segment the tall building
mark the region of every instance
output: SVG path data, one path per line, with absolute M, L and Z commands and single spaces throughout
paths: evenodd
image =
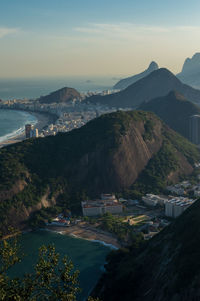
M 25 132 L 26 138 L 31 138 L 31 132 L 33 129 L 33 125 L 29 124 L 26 124 L 25 127 Z
M 25 126 L 25 130 L 26 138 L 31 138 L 36 137 L 37 139 L 38 135 L 38 130 L 36 127 L 34 130 L 34 126 L 30 124 L 26 124 Z
M 168 200 L 165 204 L 165 214 L 166 216 L 175 218 L 182 214 L 185 210 L 195 202 L 195 200 L 182 197 L 175 197 L 172 199 Z
M 33 128 L 30 132 L 30 138 L 34 137 L 37 138 L 38 138 L 38 130 L 36 127 L 34 130 Z
M 189 121 L 189 140 L 193 143 L 199 145 L 200 143 L 200 115 L 192 115 L 194 116 L 190 116 Z

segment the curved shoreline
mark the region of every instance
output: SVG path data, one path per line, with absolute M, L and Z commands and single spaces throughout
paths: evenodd
M 20 136 L 24 134 L 25 124 L 30 123 L 34 125 L 34 126 L 37 124 L 38 120 L 36 116 L 30 113 L 25 111 L 13 110 L 14 113 L 21 115 L 24 119 L 23 124 L 20 125 L 12 131 L 8 133 L 6 133 L 2 136 L 0 136 L 0 143 L 4 143 L 4 141 L 6 141 L 14 139 L 16 139 L 14 138 Z M 2 109 L 1 112 L 3 111 L 7 116 L 7 109 Z M 3 115 L 3 119 L 6 119 Z M 9 120 L 9 118 L 7 118 L 8 122 Z
M 64 235 L 68 235 L 79 239 L 83 239 L 88 241 L 100 243 L 107 247 L 109 247 L 113 249 L 118 249 L 122 247 L 117 238 L 112 235 L 111 233 L 98 229 L 97 228 L 85 225 L 75 225 L 67 227 L 57 226 L 47 226 L 46 230 L 59 233 L 60 234 Z
M 39 130 L 41 131 L 44 127 L 50 124 L 55 122 L 58 118 L 58 116 L 57 115 L 46 112 L 38 112 L 26 110 L 22 110 L 16 109 L 16 111 L 19 111 L 28 113 L 31 115 L 36 117 L 37 121 L 35 124 L 35 127 Z M 1 141 L 0 142 L 0 148 L 16 143 L 23 141 L 25 138 L 25 129 L 20 133 L 5 140 Z M 14 109 L 9 109 L 12 110 Z

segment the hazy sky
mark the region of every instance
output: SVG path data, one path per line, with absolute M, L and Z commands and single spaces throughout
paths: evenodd
M 200 52 L 200 0 L 194 0 L 117 0 L 0 0 L 0 77 L 15 77 L 79 75 L 129 75 L 142 71 L 154 59 L 161 67 L 165 66 L 175 73 L 179 72 L 186 57 L 190 57 L 196 52 Z

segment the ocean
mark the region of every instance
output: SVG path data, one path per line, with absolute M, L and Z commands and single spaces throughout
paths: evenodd
M 104 90 L 111 89 L 118 80 L 118 78 L 111 77 L 107 76 L 103 77 L 91 77 L 74 77 L 40 78 L 16 79 L 0 79 L 0 99 L 4 100 L 13 99 L 22 99 L 26 98 L 33 99 L 46 95 L 54 91 L 64 87 L 69 87 L 77 89 L 80 92 L 96 91 L 100 91 Z
M 16 136 L 20 134 L 24 131 L 25 125 L 26 124 L 28 123 L 35 124 L 37 123 L 37 118 L 33 115 L 29 113 L 23 111 L 11 110 L 7 110 L 1 109 L 0 112 L 0 142 L 1 142 Z
M 97 91 L 101 91 L 111 89 L 118 79 L 107 76 L 104 77 L 75 77 L 39 78 L 17 79 L 0 79 L 0 99 L 4 100 L 13 99 L 22 99 L 26 98 L 31 99 L 35 99 L 43 95 L 46 95 L 56 90 L 66 86 L 71 87 L 76 89 L 80 92 Z M 4 141 L 17 135 L 22 132 L 26 123 L 30 123 L 35 124 L 37 120 L 34 116 L 28 113 L 24 112 L 16 111 L 0 110 L 0 142 Z
M 16 264 L 10 271 L 10 275 L 13 277 L 19 277 L 26 273 L 33 271 L 33 265 L 37 262 L 38 248 L 42 245 L 46 245 L 53 244 L 56 248 L 57 253 L 62 257 L 66 255 L 71 259 L 76 269 L 80 270 L 79 280 L 82 291 L 78 299 L 79 300 L 83 301 L 88 295 L 97 282 L 103 271 L 103 266 L 106 260 L 106 256 L 111 250 L 110 248 L 103 245 L 99 243 L 71 237 L 57 233 L 44 230 L 38 230 L 40 231 L 30 232 L 22 235 L 19 242 L 22 251 L 25 255 L 21 263 Z
M 12 268 L 10 272 L 12 276 L 20 276 L 33 270 L 33 266 L 36 262 L 37 258 L 38 248 L 43 244 L 48 245 L 53 243 L 56 247 L 57 252 L 62 256 L 67 255 L 70 257 L 75 266 L 80 272 L 80 276 L 79 278 L 82 291 L 78 300 L 84 301 L 97 282 L 103 271 L 103 266 L 105 262 L 106 256 L 111 250 L 111 249 L 97 242 L 92 242 L 63 235 L 56 233 L 45 231 L 38 231 L 25 234 L 20 238 L 20 242 L 22 249 L 22 251 L 25 255 L 21 263 Z M 76 88 L 79 92 L 96 91 L 100 91 L 111 88 L 117 80 L 109 78 L 95 78 L 90 79 L 82 78 L 58 78 L 56 79 L 42 79 L 0 80 L 0 99 L 36 98 L 49 93 L 65 86 Z M 22 132 L 26 123 L 36 123 L 37 121 L 36 117 L 29 113 L 20 111 L 6 110 L 0 110 L 0 142 L 13 137 Z

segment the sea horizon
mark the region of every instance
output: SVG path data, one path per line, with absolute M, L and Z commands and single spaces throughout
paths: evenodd
M 121 78 L 117 78 L 110 76 L 65 76 L 61 77 L 44 77 L 22 78 L 0 78 L 0 99 L 4 100 L 21 99 L 27 98 L 34 99 L 48 94 L 59 89 L 64 87 L 68 87 L 73 88 L 77 90 L 81 93 L 85 93 L 89 91 L 98 91 L 98 92 L 109 89 L 112 89 L 113 85 Z

